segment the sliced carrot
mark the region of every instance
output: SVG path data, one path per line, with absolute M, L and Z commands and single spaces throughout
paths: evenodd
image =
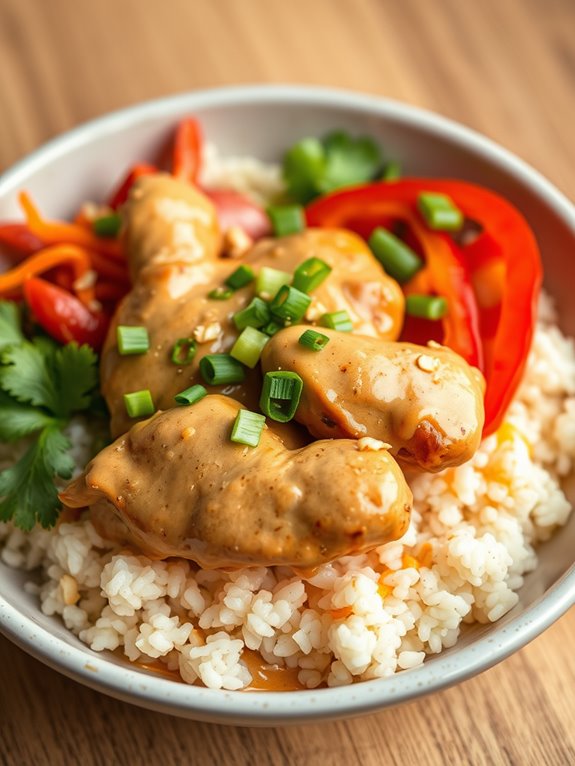
M 118 260 L 124 260 L 119 241 L 100 238 L 82 226 L 76 224 L 59 221 L 51 221 L 43 219 L 39 211 L 27 193 L 23 191 L 19 195 L 19 201 L 26 216 L 28 227 L 31 233 L 38 237 L 45 245 L 62 244 L 75 245 L 93 250 Z
M 92 270 L 92 265 L 88 252 L 74 245 L 61 244 L 46 248 L 31 256 L 16 267 L 0 275 L 0 295 L 4 295 L 22 287 L 27 280 L 63 265 L 69 265 L 72 269 L 74 276 L 74 284 L 77 285 L 76 292 L 79 299 L 87 304 L 94 300 L 93 286 L 89 282 L 88 276 Z

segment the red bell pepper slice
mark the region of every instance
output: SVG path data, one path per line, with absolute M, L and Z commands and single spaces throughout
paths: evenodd
M 8 258 L 11 262 L 16 263 L 37 252 L 44 247 L 43 241 L 29 230 L 27 224 L 14 222 L 16 223 L 5 223 L 0 225 L 0 249 Z
M 131 188 L 135 181 L 142 176 L 154 174 L 158 172 L 157 168 L 149 164 L 141 163 L 133 166 L 126 176 L 110 196 L 107 203 L 109 207 L 115 210 L 125 203 L 128 197 Z
M 202 144 L 202 135 L 199 123 L 194 118 L 186 118 L 179 123 L 174 140 L 172 155 L 172 173 L 176 178 L 193 183 L 197 182 L 201 166 Z
M 426 255 L 433 253 L 431 261 L 427 259 L 426 274 L 434 288 L 440 280 L 447 293 L 449 312 L 454 320 L 453 332 L 458 329 L 467 337 L 472 329 L 463 316 L 454 315 L 453 296 L 460 296 L 459 306 L 469 303 L 469 294 L 458 285 L 458 277 L 466 276 L 465 283 L 471 282 L 476 313 L 478 317 L 483 360 L 481 366 L 487 381 L 485 399 L 486 421 L 484 433 L 489 434 L 497 430 L 522 377 L 532 340 L 537 312 L 537 302 L 542 279 L 542 268 L 537 242 L 527 222 L 515 207 L 495 193 L 481 187 L 461 181 L 428 179 L 409 179 L 396 182 L 372 184 L 334 193 L 312 203 L 307 210 L 307 221 L 310 226 L 342 227 L 351 229 L 367 238 L 375 226 L 384 224 L 390 219 L 390 203 L 409 206 L 410 216 L 403 216 L 412 227 L 419 193 L 426 191 L 448 194 L 466 218 L 480 224 L 481 232 L 472 244 L 458 244 L 445 234 L 426 232 L 446 244 L 443 254 L 433 246 L 430 251 L 422 242 L 422 249 Z M 459 268 L 447 269 L 447 245 Z M 443 339 L 453 347 L 458 345 L 450 335 Z M 420 217 L 416 238 L 424 225 Z
M 49 335 L 62 344 L 75 341 L 79 344 L 88 344 L 96 350 L 100 349 L 103 344 L 109 324 L 110 318 L 102 311 L 91 311 L 73 295 L 59 287 L 39 278 L 30 278 L 24 284 L 24 295 L 27 303 L 37 321 Z
M 269 217 L 263 208 L 254 203 L 241 193 L 233 190 L 221 189 L 203 189 L 203 193 L 212 201 L 216 209 L 220 229 L 224 232 L 231 227 L 241 227 L 254 241 L 271 233 L 271 225 Z

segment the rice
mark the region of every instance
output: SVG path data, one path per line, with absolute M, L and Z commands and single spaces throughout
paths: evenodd
M 120 651 L 128 660 L 147 666 L 155 664 L 179 674 L 184 682 L 216 689 L 239 690 L 254 684 L 254 673 L 265 664 L 287 669 L 301 688 L 333 687 L 386 676 L 419 666 L 428 657 L 456 644 L 465 624 L 495 622 L 516 605 L 524 576 L 538 565 L 535 546 L 564 524 L 572 510 L 559 481 L 573 470 L 575 455 L 575 352 L 572 341 L 561 335 L 551 301 L 543 295 L 535 337 L 524 379 L 500 430 L 483 441 L 477 454 L 466 464 L 434 475 L 422 474 L 410 480 L 415 499 L 410 527 L 402 539 L 363 555 L 345 557 L 321 567 L 307 578 L 285 567 L 243 569 L 233 572 L 203 570 L 184 560 L 153 561 L 140 554 L 115 547 L 97 534 L 87 514 L 74 523 L 63 521 L 53 530 L 35 529 L 27 535 L 5 523 L 0 525 L 0 559 L 9 566 L 40 573 L 25 589 L 36 594 L 44 615 L 59 615 L 68 629 L 95 651 Z M 211 147 L 204 182 L 243 190 L 263 201 L 282 192 L 278 169 L 250 159 L 221 160 Z M 68 428 L 79 470 L 85 463 L 94 438 L 84 420 L 77 420 Z M 14 450 L 0 444 L 0 466 L 5 467 L 15 458 Z

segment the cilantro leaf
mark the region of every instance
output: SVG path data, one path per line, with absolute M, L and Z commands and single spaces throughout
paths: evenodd
M 382 166 L 382 154 L 377 144 L 369 137 L 354 138 L 342 131 L 336 131 L 329 134 L 322 139 L 310 138 L 303 139 L 288 150 L 283 158 L 283 175 L 290 197 L 295 201 L 306 204 L 315 197 L 346 186 L 367 182 L 375 178 Z
M 21 529 L 29 531 L 37 521 L 44 527 L 50 527 L 55 523 L 60 507 L 57 490 L 53 480 L 56 475 L 64 479 L 71 477 L 74 467 L 74 462 L 68 453 L 71 444 L 56 425 L 50 425 L 43 429 L 34 443 L 17 463 L 0 474 L 0 521 L 12 520 Z
M 56 423 L 55 419 L 43 410 L 20 403 L 0 391 L 0 442 L 11 442 L 33 433 L 49 425 Z
M 13 344 L 18 344 L 24 341 L 24 337 L 21 330 L 21 321 L 19 308 L 15 303 L 7 301 L 0 301 L 0 349 Z
M 54 371 L 57 382 L 59 401 L 57 414 L 66 416 L 76 411 L 87 409 L 91 405 L 94 391 L 98 383 L 97 357 L 94 351 L 87 345 L 79 346 L 74 343 L 70 343 L 58 349 L 54 356 Z
M 92 394 L 97 385 L 97 357 L 90 347 L 71 343 L 59 348 L 46 342 L 37 343 L 35 338 L 33 343 L 25 342 L 5 348 L 1 353 L 0 380 L 0 387 L 18 401 L 45 408 L 57 417 L 66 417 L 75 411 L 86 409 L 90 406 Z
M 382 157 L 378 146 L 372 139 L 365 137 L 354 139 L 344 132 L 338 131 L 327 135 L 323 141 L 327 159 L 327 166 L 323 177 L 318 180 L 318 187 L 323 194 L 341 187 L 367 182 L 374 178 L 382 164 Z
M 59 404 L 58 395 L 49 357 L 33 344 L 28 342 L 23 342 L 18 345 L 9 346 L 1 352 L 0 387 L 21 402 L 27 402 L 36 406 L 46 407 L 50 412 L 57 413 Z

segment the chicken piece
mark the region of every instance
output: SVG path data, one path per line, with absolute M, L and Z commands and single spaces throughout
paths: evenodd
M 291 370 L 302 376 L 304 387 L 296 418 L 317 438 L 358 438 L 368 436 L 390 443 L 392 453 L 403 462 L 414 465 L 426 471 L 436 471 L 468 461 L 478 449 L 484 421 L 483 390 L 484 386 L 482 374 L 449 349 L 434 344 L 424 347 L 408 343 L 388 342 L 321 329 L 331 340 L 321 352 L 314 352 L 298 344 L 303 328 L 295 326 L 278 332 L 265 347 L 262 357 L 262 370 Z
M 166 265 L 178 266 L 203 262 L 217 257 L 221 240 L 215 208 L 210 200 L 195 187 L 163 173 L 140 178 L 131 191 L 129 199 L 125 208 L 123 238 L 129 257 L 129 265 L 132 278 L 134 282 L 145 267 Z
M 390 340 L 398 339 L 404 319 L 404 296 L 399 284 L 385 273 L 363 240 L 353 232 L 341 229 L 308 229 L 301 233 L 278 239 L 265 239 L 256 244 L 244 260 L 256 268 L 268 266 L 292 273 L 305 260 L 315 257 L 324 261 L 333 269 L 330 275 L 312 294 L 312 303 L 306 315 L 307 321 L 316 322 L 323 313 L 344 310 L 348 312 L 354 328 L 354 333 Z
M 101 534 L 108 535 L 119 517 L 123 522 L 126 537 L 146 554 L 156 558 L 181 557 L 193 560 L 203 567 L 228 567 L 288 565 L 304 569 L 313 568 L 341 556 L 360 553 L 402 536 L 408 527 L 412 497 L 401 470 L 385 448 L 363 451 L 359 443 L 349 440 L 323 440 L 291 452 L 271 430 L 264 428 L 258 448 L 251 448 L 231 442 L 230 431 L 241 405 L 228 397 L 212 395 L 191 406 L 171 409 L 133 426 L 129 433 L 104 449 L 59 496 L 66 506 L 74 508 L 90 506 Z
M 219 286 L 238 266 L 238 261 L 217 258 L 219 238 L 212 204 L 187 184 L 162 175 L 145 177 L 138 181 L 125 208 L 125 242 L 135 280 L 134 288 L 118 308 L 109 332 L 101 359 L 101 389 L 110 409 L 112 434 L 118 435 L 128 430 L 134 422 L 126 413 L 123 394 L 149 388 L 156 407 L 164 410 L 174 405 L 174 395 L 194 384 L 203 382 L 199 374 L 199 360 L 206 354 L 228 352 L 238 336 L 232 315 L 248 304 L 254 296 L 253 284 L 235 292 L 229 300 L 210 300 L 207 293 Z M 349 310 L 358 331 L 383 337 L 396 337 L 401 325 L 403 298 L 400 288 L 381 269 L 363 242 L 353 234 L 343 231 L 309 230 L 280 240 L 264 240 L 257 244 L 245 259 L 256 271 L 264 265 L 291 272 L 302 262 L 312 256 L 321 257 L 334 268 L 329 277 L 314 293 L 315 308 L 322 311 Z M 146 355 L 122 356 L 117 352 L 116 331 L 118 325 L 146 326 L 150 339 L 150 350 Z M 259 370 L 248 374 L 244 385 L 217 387 L 212 391 L 232 396 L 251 408 L 257 407 L 261 382 Z M 200 339 L 196 356 L 185 368 L 172 363 L 169 357 L 176 340 L 195 336 Z M 304 443 L 292 425 L 280 428 L 293 446 Z

